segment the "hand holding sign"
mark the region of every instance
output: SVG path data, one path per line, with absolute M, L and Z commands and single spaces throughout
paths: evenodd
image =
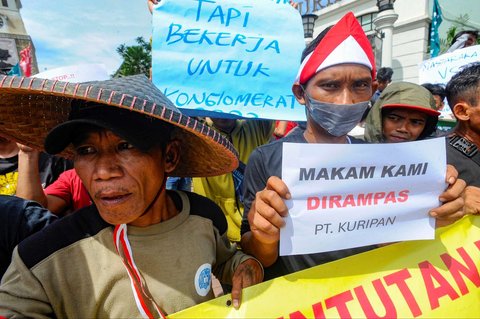
M 448 187 L 439 197 L 440 202 L 444 204 L 433 209 L 429 212 L 431 216 L 436 218 L 436 227 L 441 227 L 449 225 L 463 217 L 469 208 L 464 209 L 465 201 L 463 195 L 466 185 L 465 181 L 458 179 L 458 171 L 451 165 L 447 165 L 446 180 Z
M 429 211 L 430 215 L 438 220 L 437 226 L 443 226 L 459 219 L 466 213 L 462 211 L 463 203 L 461 196 L 465 183 L 457 178 L 458 174 L 452 166 L 447 166 L 447 172 L 438 165 L 446 161 L 441 159 L 445 152 L 442 148 L 445 143 L 441 138 L 434 141 L 424 141 L 419 143 L 437 143 L 426 152 L 429 162 L 417 151 L 426 147 L 416 145 L 420 142 L 383 145 L 343 145 L 343 151 L 333 151 L 337 156 L 331 159 L 333 145 L 323 146 L 329 149 L 330 153 L 325 150 L 319 152 L 327 155 L 337 168 L 328 171 L 323 169 L 330 164 L 310 150 L 306 152 L 290 150 L 290 154 L 296 154 L 303 159 L 296 158 L 289 161 L 299 179 L 298 166 L 304 167 L 302 160 L 306 157 L 312 158 L 314 163 L 322 163 L 316 171 L 307 169 L 300 173 L 300 179 L 321 179 L 325 191 L 311 187 L 306 188 L 315 192 L 316 197 L 309 197 L 313 201 L 306 201 L 305 207 L 310 207 L 310 215 L 317 210 L 325 210 L 330 206 L 351 212 L 355 209 L 362 208 L 372 212 L 376 217 L 359 221 L 359 212 L 347 214 L 358 221 L 347 225 L 345 222 L 335 224 L 331 223 L 309 223 L 308 228 L 314 226 L 318 236 L 330 236 L 331 232 L 343 233 L 351 237 L 349 228 L 377 229 L 396 224 L 404 217 L 377 215 L 384 208 L 388 214 L 396 206 L 405 202 L 423 207 L 427 199 L 422 194 L 419 198 L 416 190 L 417 184 L 438 189 L 438 198 L 433 191 L 429 200 L 432 206 L 436 206 L 439 200 L 444 204 Z M 285 231 L 285 221 L 292 217 L 288 214 L 298 215 L 295 210 L 288 211 L 291 206 L 283 201 L 291 199 L 291 192 L 297 195 L 299 185 L 285 183 L 288 173 L 284 168 L 282 172 L 283 180 L 274 176 L 269 178 L 264 189 L 258 192 L 247 215 L 251 231 L 242 236 L 242 247 L 256 257 L 267 267 L 273 264 L 278 257 L 279 232 Z M 385 165 L 375 165 L 375 160 L 362 158 L 364 153 L 371 153 L 371 150 L 352 150 L 356 157 L 343 153 L 353 147 L 372 147 L 381 148 L 381 154 L 402 154 L 411 161 L 415 159 L 419 163 L 406 165 L 398 164 L 390 159 L 385 160 Z M 374 192 L 365 191 L 361 184 L 355 186 L 359 196 L 355 197 L 353 189 L 342 198 L 336 195 L 326 196 L 330 190 L 328 182 L 337 179 L 352 185 L 360 183 L 362 178 L 378 189 Z M 413 207 L 408 209 L 414 223 L 422 219 L 430 225 L 427 216 L 428 207 L 424 208 Z M 435 171 L 437 186 L 430 182 L 425 174 Z M 398 180 L 412 178 L 420 182 L 408 182 L 403 186 L 399 186 Z M 384 149 L 390 147 L 405 147 L 411 150 L 405 153 L 405 149 L 393 151 Z M 409 226 L 407 230 L 414 236 L 421 234 Z M 304 237 L 307 232 L 296 229 L 296 236 Z M 399 192 L 386 191 L 387 187 L 403 190 Z M 341 161 L 351 158 L 353 162 L 348 161 L 348 165 Z M 450 186 L 444 191 L 444 181 Z M 375 159 L 383 156 L 371 154 Z M 361 165 L 358 163 L 370 163 L 370 166 Z M 380 178 L 373 182 L 375 174 Z M 289 158 L 284 155 L 284 161 Z M 358 244 L 354 240 L 352 245 Z M 338 242 L 344 243 L 345 239 Z M 284 150 L 287 144 L 283 144 Z
M 251 231 L 243 236 L 250 236 L 250 240 L 242 240 L 242 244 L 249 244 L 249 251 L 253 250 L 255 255 L 262 263 L 266 267 L 270 266 L 278 258 L 278 243 L 280 239 L 280 229 L 285 226 L 284 218 L 288 213 L 288 209 L 283 200 L 290 199 L 290 193 L 285 183 L 279 177 L 273 176 L 268 179 L 265 189 L 257 193 L 254 201 L 248 215 L 248 220 Z
M 239 309 L 242 297 L 242 289 L 263 282 L 263 270 L 260 264 L 256 260 L 252 259 L 247 259 L 240 264 L 235 271 L 232 280 L 232 301 L 234 308 Z
M 282 176 L 292 191 L 292 201 L 288 202 L 289 216 L 286 220 L 286 228 L 282 229 L 280 242 L 281 254 L 300 254 L 342 249 L 362 246 L 391 241 L 432 238 L 433 230 L 425 212 L 436 205 L 439 199 L 444 205 L 430 210 L 430 215 L 437 218 L 437 227 L 449 224 L 463 216 L 463 200 L 460 196 L 465 187 L 465 182 L 457 179 L 458 173 L 452 166 L 448 167 L 445 179 L 445 141 L 440 139 L 414 142 L 378 145 L 330 145 L 326 147 L 338 156 L 332 159 L 327 150 L 318 145 L 284 143 L 283 155 Z M 450 185 L 442 194 L 444 180 Z
M 472 214 L 479 215 L 480 213 L 480 189 L 479 187 L 471 186 L 467 186 L 463 194 L 464 204 L 464 210 L 463 210 L 465 214 Z

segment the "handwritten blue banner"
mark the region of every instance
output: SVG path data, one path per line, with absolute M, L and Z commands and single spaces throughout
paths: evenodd
M 152 49 L 153 65 L 152 72 L 153 82 L 167 97 L 187 114 L 193 116 L 236 117 L 278 119 L 295 121 L 305 119 L 304 107 L 297 103 L 291 91 L 300 63 L 301 53 L 305 46 L 301 17 L 297 11 L 289 5 L 287 0 L 164 0 L 154 9 Z

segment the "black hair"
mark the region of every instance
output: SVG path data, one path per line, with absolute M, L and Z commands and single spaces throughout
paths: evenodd
M 424 130 L 422 132 L 418 138 L 416 139 L 418 140 L 422 140 L 430 136 L 434 133 L 436 132 L 438 121 L 439 117 L 437 116 L 428 115 L 427 118 Z
M 378 69 L 377 74 L 377 80 L 380 82 L 391 82 L 393 73 L 394 73 L 392 68 L 388 67 L 382 67 Z
M 428 90 L 429 90 L 432 95 L 439 95 L 442 101 L 445 99 L 446 95 L 446 91 L 444 86 L 445 85 L 441 84 L 424 83 L 420 85 L 422 86 Z
M 310 42 L 305 48 L 302 53 L 301 60 L 302 63 L 306 57 L 312 52 L 313 52 L 318 45 L 325 36 L 327 33 L 333 26 L 328 26 L 330 27 L 325 28 L 321 33 L 317 35 L 317 37 Z
M 472 106 L 478 105 L 478 96 L 480 88 L 480 62 L 475 62 L 465 66 L 456 74 L 449 81 L 446 86 L 446 94 L 448 103 L 452 107 L 460 101 L 462 100 L 467 102 Z
M 83 142 L 89 133 L 100 132 L 106 130 L 111 130 L 117 135 L 131 143 L 142 152 L 146 152 L 157 145 L 164 151 L 172 137 L 175 127 L 169 123 L 150 116 L 125 109 L 91 102 L 82 103 L 77 102 L 73 108 L 75 111 L 70 113 L 70 121 L 83 120 L 83 123 L 76 123 L 74 129 L 69 133 L 72 144 L 77 145 Z
M 459 37 L 465 34 L 470 34 L 474 36 L 475 36 L 476 39 L 478 39 L 479 32 L 476 30 L 465 30 L 457 33 L 452 40 L 450 45 L 452 45 L 457 41 Z
M 160 148 L 162 152 L 165 152 L 167 145 L 170 140 L 170 132 L 162 130 L 161 134 L 158 134 L 158 137 L 156 139 L 152 139 L 151 143 L 144 145 L 135 145 L 137 144 L 128 140 L 128 137 L 122 136 L 119 137 L 126 139 L 129 143 L 131 143 L 142 152 L 147 152 L 151 150 L 156 147 Z M 71 142 L 73 146 L 81 145 L 91 133 L 98 133 L 109 130 L 105 128 L 91 124 L 85 123 L 86 124 L 79 125 L 76 131 L 75 135 L 72 136 Z M 151 139 L 150 133 L 151 135 L 152 131 L 150 130 L 145 130 L 139 133 L 144 135 L 146 139 Z

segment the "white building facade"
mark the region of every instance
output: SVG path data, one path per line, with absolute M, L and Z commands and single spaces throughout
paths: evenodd
M 19 62 L 19 52 L 31 44 L 32 68 L 32 74 L 38 73 L 38 69 L 34 46 L 31 39 L 26 30 L 20 13 L 20 10 L 22 6 L 20 0 L 0 0 L 0 70 L 0 74 L 8 72 L 12 66 Z
M 347 11 L 352 11 L 359 21 L 370 39 L 375 53 L 377 67 L 388 66 L 394 70 L 393 81 L 406 81 L 418 83 L 418 64 L 430 57 L 429 48 L 430 28 L 433 4 L 433 0 L 395 0 L 392 10 L 387 10 L 380 12 L 376 0 L 304 0 L 300 4 L 299 10 L 301 14 L 312 12 L 318 16 L 315 22 L 313 38 L 325 28 L 332 25 L 342 17 Z M 442 6 L 442 2 L 454 2 L 458 0 L 438 0 L 442 7 L 446 7 L 449 11 L 444 13 L 451 17 L 463 12 L 472 14 L 472 19 L 469 24 L 476 28 L 476 15 L 480 10 L 480 1 L 474 0 L 466 2 L 464 6 Z M 444 20 L 442 28 L 446 31 L 449 21 Z

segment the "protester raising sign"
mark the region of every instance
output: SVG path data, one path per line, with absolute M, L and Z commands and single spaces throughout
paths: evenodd
M 434 239 L 434 220 L 427 216 L 428 210 L 438 206 L 438 196 L 446 186 L 444 178 L 446 169 L 445 148 L 445 140 L 435 139 L 405 143 L 357 145 L 341 144 L 301 144 L 283 143 L 282 178 L 290 190 L 291 198 L 287 203 L 289 213 L 285 220 L 287 225 L 280 231 L 280 255 L 309 254 L 404 240 L 423 239 Z
M 291 87 L 297 73 L 304 44 L 302 21 L 298 12 L 284 1 L 260 0 L 188 0 L 182 1 L 164 0 L 153 10 L 153 26 L 152 49 L 153 64 L 152 75 L 154 84 L 171 100 L 188 115 L 197 116 L 213 115 L 213 112 L 222 112 L 224 117 L 269 118 L 274 119 L 305 120 L 304 108 L 297 103 L 291 91 Z

